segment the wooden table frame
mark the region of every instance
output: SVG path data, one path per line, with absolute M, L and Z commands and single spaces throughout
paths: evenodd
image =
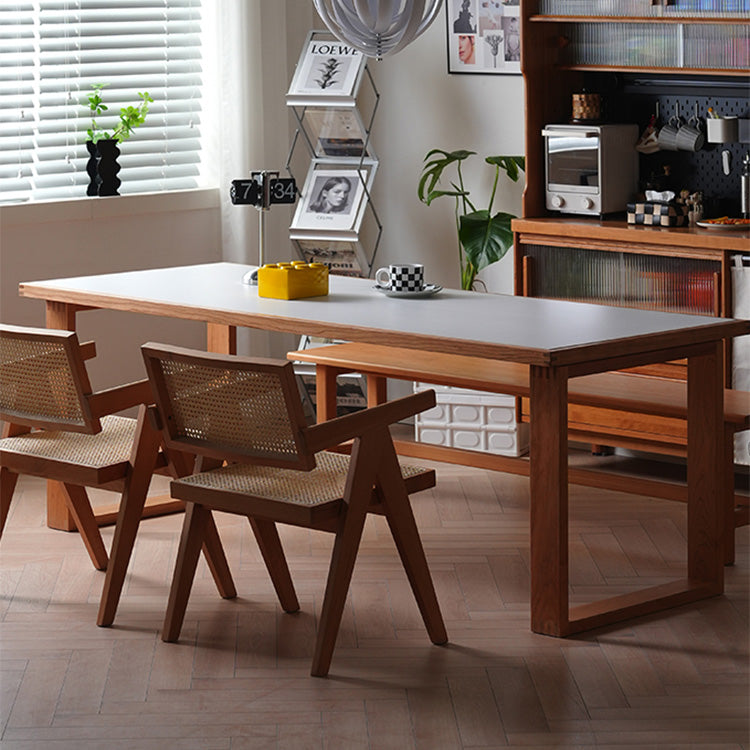
M 331 277 L 331 295 L 316 302 L 259 300 L 255 290 L 234 285 L 250 267 L 220 262 L 210 265 L 21 284 L 20 294 L 47 302 L 47 326 L 74 330 L 77 311 L 104 308 L 205 321 L 208 350 L 227 353 L 236 351 L 236 326 L 388 344 L 405 348 L 459 353 L 529 363 L 531 408 L 530 471 L 531 628 L 534 632 L 563 636 L 720 594 L 723 590 L 722 534 L 724 478 L 716 469 L 720 462 L 723 434 L 723 339 L 750 332 L 750 322 L 601 307 L 573 303 L 445 290 L 441 306 L 425 307 L 429 300 L 382 300 L 367 280 Z M 682 358 L 688 359 L 688 553 L 686 577 L 673 582 L 573 608 L 569 607 L 567 439 L 567 380 L 587 374 Z M 493 320 L 495 311 L 501 320 L 515 315 L 522 330 L 507 327 L 477 340 L 475 320 Z M 432 332 L 434 312 L 443 310 L 443 333 Z M 212 277 L 221 288 L 220 303 L 205 289 Z M 55 497 L 49 499 L 49 523 L 55 525 Z M 466 321 L 455 320 L 457 310 L 467 310 Z M 557 337 L 565 340 L 559 345 L 548 343 Z M 453 335 L 464 327 L 466 338 Z M 179 295 L 190 289 L 190 301 Z

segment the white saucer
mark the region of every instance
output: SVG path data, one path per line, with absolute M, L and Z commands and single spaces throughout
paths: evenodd
M 392 290 L 388 287 L 384 287 L 377 284 L 372 288 L 388 297 L 401 298 L 423 298 L 431 296 L 442 290 L 442 286 L 431 284 L 426 284 L 420 291 L 396 291 Z

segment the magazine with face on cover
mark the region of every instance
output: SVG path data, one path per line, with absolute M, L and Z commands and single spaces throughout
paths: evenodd
M 365 186 L 369 190 L 377 163 L 371 162 L 354 165 L 340 164 L 317 160 L 312 162 L 290 227 L 293 239 L 301 231 L 310 236 L 325 236 L 331 233 L 335 236 L 339 232 L 348 233 L 346 237 L 341 235 L 340 239 L 356 239 L 356 234 L 359 228 L 367 202 Z

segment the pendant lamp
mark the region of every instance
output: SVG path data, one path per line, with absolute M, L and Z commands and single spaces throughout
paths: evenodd
M 313 0 L 316 10 L 327 27 L 339 40 L 352 46 L 366 56 L 380 59 L 385 56 L 395 54 L 423 33 L 435 19 L 442 5 L 442 0 Z

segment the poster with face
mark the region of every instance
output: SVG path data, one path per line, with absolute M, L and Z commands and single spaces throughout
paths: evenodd
M 448 71 L 453 73 L 520 74 L 520 8 L 517 2 L 506 0 L 447 0 L 447 15 Z

